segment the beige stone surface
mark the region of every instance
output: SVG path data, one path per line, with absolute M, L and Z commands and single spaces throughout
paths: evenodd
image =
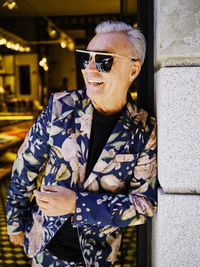
M 200 193 L 200 67 L 173 67 L 169 68 L 161 68 L 156 74 L 156 102 L 158 126 L 158 175 L 159 181 L 165 193 Z
M 200 195 L 186 195 L 166 194 L 165 195 L 161 189 L 158 192 L 158 213 L 154 216 L 152 226 L 152 267 L 200 267 L 200 233 L 199 229 L 200 215 Z
M 155 0 L 154 3 L 155 32 L 155 64 L 158 68 L 163 66 L 186 65 L 200 65 L 200 0 Z

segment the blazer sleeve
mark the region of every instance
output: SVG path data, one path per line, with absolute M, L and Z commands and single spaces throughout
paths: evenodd
M 30 199 L 32 192 L 36 187 L 36 183 L 37 177 L 41 170 L 46 160 L 48 155 L 49 145 L 48 143 L 50 127 L 51 124 L 53 95 L 51 95 L 47 106 L 42 112 L 26 136 L 24 141 L 19 150 L 15 161 L 13 166 L 11 182 L 8 188 L 7 195 L 7 207 L 6 211 L 8 224 L 7 229 L 8 234 L 16 234 L 24 230 L 26 217 L 30 210 Z
M 82 226 L 85 224 L 95 225 L 103 227 L 107 226 L 112 227 L 118 227 L 136 225 L 144 223 L 152 217 L 156 211 L 157 207 L 156 173 L 156 123 L 154 121 L 149 134 L 146 140 L 144 147 L 141 152 L 133 172 L 133 176 L 129 186 L 129 190 L 127 194 L 118 194 L 114 195 L 111 193 L 105 194 L 101 194 L 89 192 L 81 192 L 77 193 L 76 209 L 74 219 L 74 226 Z

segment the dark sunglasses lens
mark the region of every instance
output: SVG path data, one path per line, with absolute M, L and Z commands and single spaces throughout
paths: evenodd
M 81 69 L 85 69 L 89 63 L 90 54 L 89 53 L 79 52 L 77 50 L 76 54 L 77 62 L 79 66 Z
M 96 66 L 99 72 L 110 72 L 110 70 L 111 70 L 114 58 L 112 56 L 108 55 L 100 55 L 96 54 L 95 57 Z

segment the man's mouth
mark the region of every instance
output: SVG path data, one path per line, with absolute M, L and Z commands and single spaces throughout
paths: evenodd
M 93 85 L 98 85 L 103 84 L 103 82 L 95 80 L 88 80 L 89 83 Z

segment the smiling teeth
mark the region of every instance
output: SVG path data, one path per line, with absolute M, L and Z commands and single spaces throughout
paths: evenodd
M 94 84 L 102 84 L 104 82 L 97 81 L 89 80 L 89 83 Z

